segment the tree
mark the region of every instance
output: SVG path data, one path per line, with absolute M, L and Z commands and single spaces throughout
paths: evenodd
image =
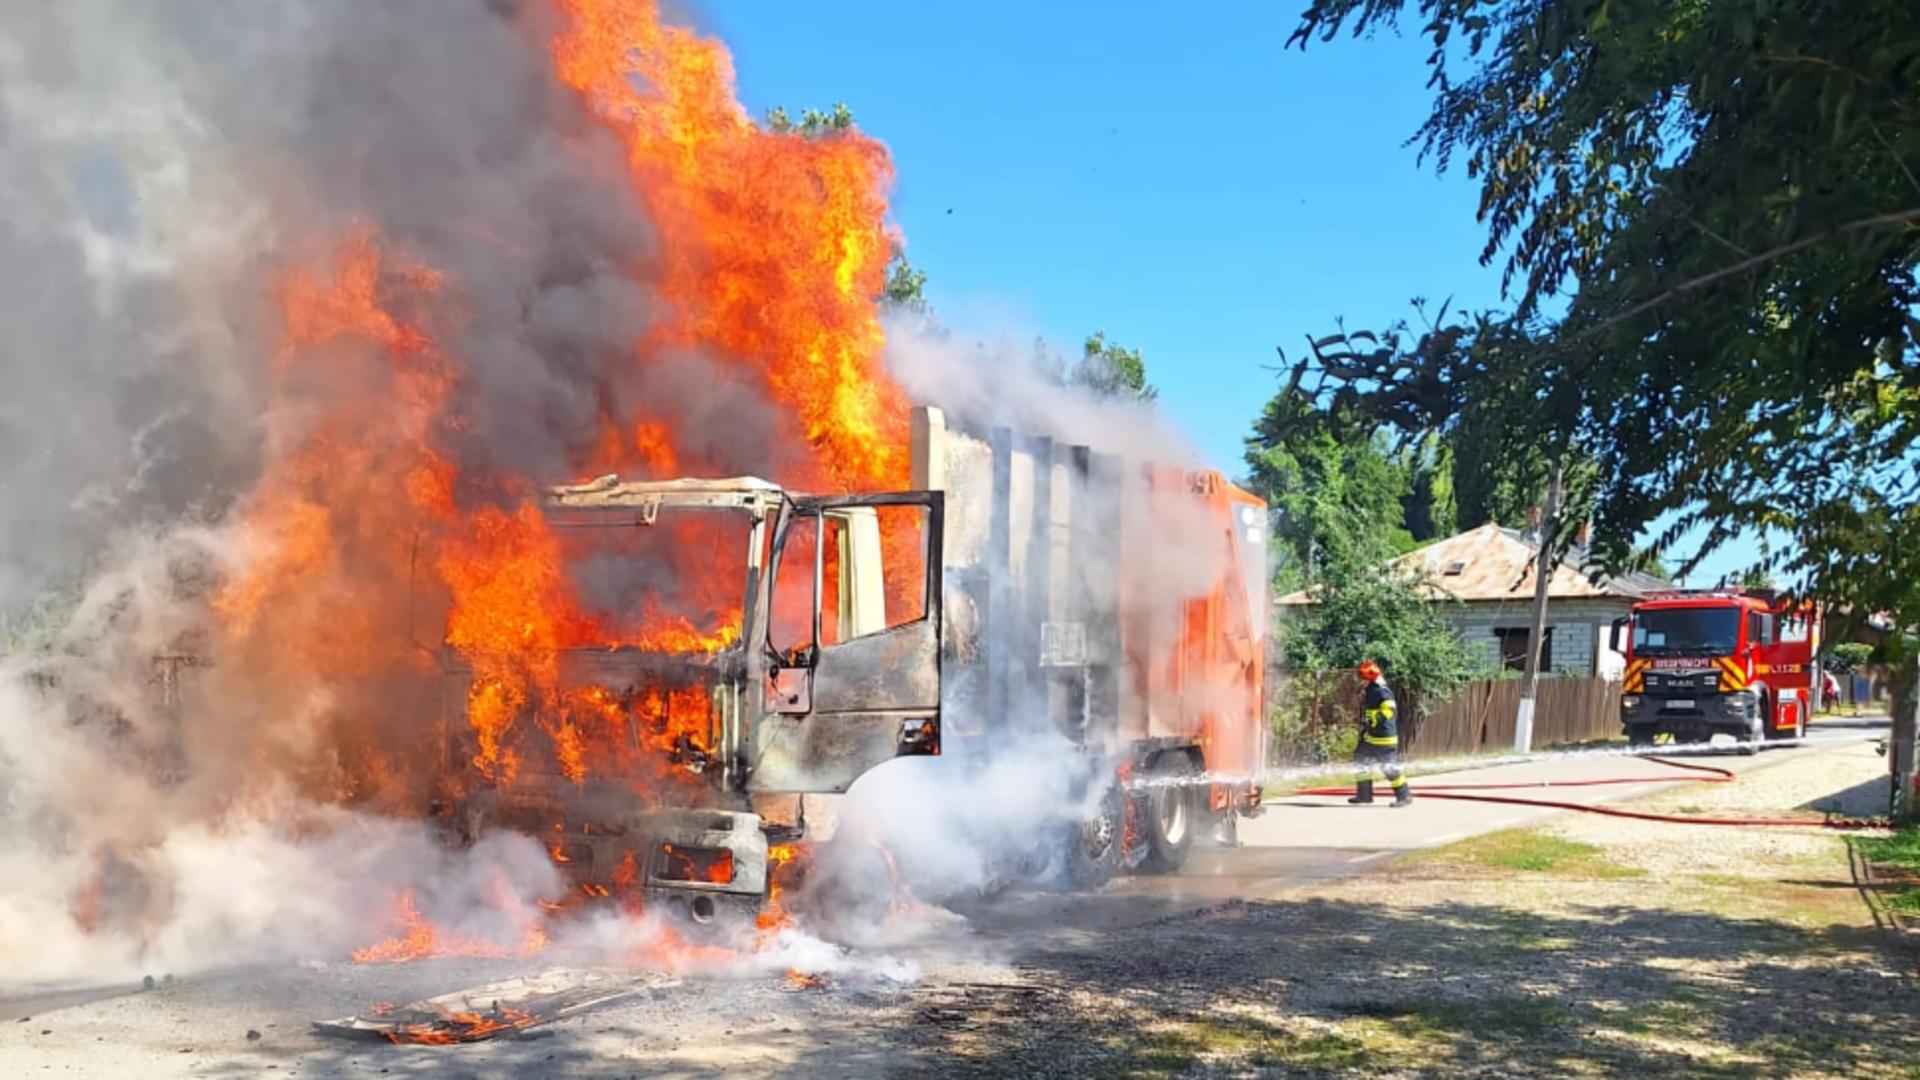
M 776 106 L 768 111 L 766 119 L 768 129 L 781 134 L 795 134 L 810 138 L 846 130 L 853 126 L 854 118 L 849 107 L 843 103 L 836 103 L 828 110 L 824 111 L 812 108 L 803 109 L 796 123 L 784 106 Z
M 1267 500 L 1272 515 L 1277 584 L 1286 592 L 1311 585 L 1333 565 L 1381 564 L 1416 545 L 1406 525 L 1406 502 L 1412 494 L 1407 471 L 1371 429 L 1319 404 L 1296 383 L 1289 383 L 1267 404 L 1245 444 L 1249 487 Z
M 1419 580 L 1393 569 L 1388 563 L 1362 557 L 1357 549 L 1345 549 L 1320 564 L 1319 575 L 1307 592 L 1311 604 L 1282 627 L 1280 641 L 1288 666 L 1303 672 L 1351 671 L 1363 658 L 1379 661 L 1390 682 L 1412 703 L 1410 714 L 1418 716 L 1449 699 L 1465 682 L 1484 673 L 1479 659 L 1441 616 L 1445 601 L 1430 595 Z
M 1453 445 L 1433 434 L 1401 452 L 1400 460 L 1408 476 L 1408 491 L 1401 499 L 1403 523 L 1411 540 L 1420 544 L 1442 539 L 1459 531 L 1460 512 L 1456 495 L 1456 480 L 1454 473 L 1456 454 Z
M 904 252 L 897 250 L 889 268 L 888 276 L 882 295 L 883 302 L 895 307 L 904 308 L 924 313 L 927 309 L 924 293 L 927 277 L 924 272 L 912 266 Z
M 1157 391 L 1147 383 L 1144 359 L 1138 349 L 1129 349 L 1108 341 L 1104 331 L 1097 331 L 1086 339 L 1080 359 L 1068 372 L 1068 382 L 1082 386 L 1104 396 L 1127 397 L 1150 400 L 1157 396 Z
M 1597 463 L 1596 545 L 1609 565 L 1624 566 L 1645 526 L 1666 512 L 1681 512 L 1659 549 L 1698 524 L 1708 531 L 1682 572 L 1745 527 L 1788 532 L 1796 545 L 1770 553 L 1763 565 L 1831 598 L 1893 603 L 1904 626 L 1920 621 L 1920 547 L 1902 539 L 1920 533 L 1920 286 L 1920 6 L 1906 0 L 1713 2 L 1694 0 L 1421 0 L 1436 103 L 1415 139 L 1442 170 L 1459 158 L 1481 183 L 1486 262 L 1501 258 L 1516 307 L 1499 328 L 1478 325 L 1472 349 L 1377 351 L 1340 377 L 1376 416 L 1452 414 L 1474 403 L 1518 445 L 1579 446 Z M 1410 0 L 1313 0 L 1291 44 L 1391 27 Z M 1565 294 L 1565 317 L 1541 327 L 1546 298 Z M 1529 348 L 1484 348 L 1503 333 Z
M 1870 661 L 1874 650 L 1871 645 L 1855 642 L 1840 642 L 1830 646 L 1823 660 L 1823 667 L 1832 672 L 1841 675 L 1853 673 Z

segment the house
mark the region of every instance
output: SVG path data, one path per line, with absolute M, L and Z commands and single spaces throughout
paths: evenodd
M 1446 604 L 1442 615 L 1472 648 L 1480 649 L 1491 668 L 1524 669 L 1531 630 L 1537 546 L 1530 535 L 1490 523 L 1422 547 L 1394 559 L 1394 567 L 1420 579 L 1437 595 L 1459 602 Z M 1611 649 L 1611 628 L 1644 594 L 1673 587 L 1654 575 L 1638 573 L 1596 578 L 1580 568 L 1589 565 L 1584 544 L 1577 545 L 1555 569 L 1550 583 L 1542 673 L 1588 676 L 1620 677 L 1625 657 Z M 1300 591 L 1276 601 L 1283 619 L 1288 609 L 1311 605 L 1309 594 Z

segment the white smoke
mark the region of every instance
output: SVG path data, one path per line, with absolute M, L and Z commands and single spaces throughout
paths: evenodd
M 831 839 L 822 849 L 806 901 L 846 939 L 885 944 L 905 928 L 943 925 L 924 905 L 951 905 L 959 911 L 1008 890 L 1069 885 L 1066 850 L 1081 823 L 1096 815 L 1127 735 L 1101 730 L 1077 740 L 1060 729 L 1066 711 L 1054 688 L 1021 683 L 1008 702 L 1004 736 L 948 740 L 941 757 L 897 759 L 868 772 L 833 806 Z M 1067 382 L 1043 347 L 1017 345 L 1013 335 L 994 343 L 973 342 L 917 313 L 902 313 L 887 322 L 889 369 L 911 397 L 976 430 L 997 427 L 1121 457 L 1129 470 L 1147 463 L 1181 469 L 1202 467 L 1194 445 L 1150 402 L 1098 394 Z M 1177 620 L 1185 602 L 1208 593 L 1219 582 L 1223 542 L 1218 519 L 1196 512 L 1184 487 L 1146 497 L 1130 490 L 1118 548 L 1075 539 L 1071 556 L 1051 567 L 1068 611 L 1098 608 L 1123 592 L 1128 602 Z M 968 665 L 951 662 L 957 636 L 976 648 L 1010 622 L 980 628 L 950 575 L 946 611 L 949 661 L 943 670 L 943 704 L 952 733 L 963 716 L 983 714 L 986 689 L 969 681 Z M 967 524 L 947 526 L 947 566 L 980 566 L 992 507 L 982 485 L 985 459 L 961 467 L 964 490 L 948 489 L 947 514 L 968 516 Z M 1228 687 L 1188 686 L 1183 701 L 1147 702 L 1142 709 L 1223 709 L 1234 701 Z M 1169 623 L 1154 629 L 1162 643 L 1177 639 L 1183 628 Z
M 1168 466 L 1197 467 L 1202 458 L 1194 443 L 1150 401 L 1100 394 L 1063 380 L 1059 362 L 1035 339 L 1004 333 L 979 338 L 940 326 L 929 317 L 910 312 L 894 312 L 885 322 L 887 368 L 914 401 L 937 406 L 975 422 L 1001 424 L 1014 430 Z

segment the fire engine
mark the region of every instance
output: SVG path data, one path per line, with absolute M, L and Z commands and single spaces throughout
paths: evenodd
M 1631 744 L 1707 742 L 1714 734 L 1732 735 L 1741 753 L 1754 754 L 1766 740 L 1802 737 L 1813 708 L 1821 613 L 1816 605 L 1791 601 L 1770 590 L 1660 591 L 1636 603 L 1629 618 L 1616 625 L 1616 649 L 1624 630 L 1626 663 L 1621 709 L 1622 725 Z

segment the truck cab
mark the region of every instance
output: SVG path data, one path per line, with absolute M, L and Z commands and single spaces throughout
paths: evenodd
M 1641 600 L 1615 632 L 1624 632 L 1626 665 L 1621 703 L 1622 726 L 1631 744 L 1707 742 L 1715 733 L 1731 735 L 1743 753 L 1754 753 L 1765 740 L 1802 737 L 1811 710 L 1814 658 L 1818 649 L 1819 611 L 1811 605 L 1787 603 L 1769 591 L 1714 591 L 1657 593 Z
M 469 713 L 489 682 L 453 649 L 442 650 L 446 764 L 466 785 L 448 811 L 469 838 L 490 827 L 511 827 L 548 840 L 550 852 L 588 896 L 633 892 L 695 922 L 709 922 L 729 908 L 756 910 L 768 895 L 769 850 L 805 833 L 804 795 L 843 792 L 862 774 L 889 759 L 940 753 L 941 550 L 943 499 L 937 491 L 830 497 L 794 494 L 757 478 L 634 483 L 605 478 L 548 490 L 541 510 L 598 636 L 560 650 L 554 683 L 513 722 L 542 729 L 549 738 L 528 739 L 512 775 L 473 776 L 477 737 Z M 573 747 L 572 753 L 542 754 L 549 745 Z

